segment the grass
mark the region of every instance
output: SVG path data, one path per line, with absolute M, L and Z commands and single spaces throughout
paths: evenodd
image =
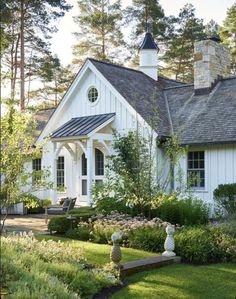
M 195 266 L 183 264 L 176 265 L 173 265 L 155 270 L 138 273 L 126 279 L 131 284 L 112 296 L 111 299 L 131 299 L 133 298 L 138 299 L 177 299 L 175 298 L 182 299 L 231 299 L 236 298 L 236 264 L 218 264 L 206 266 Z
M 110 259 L 111 245 L 106 245 L 90 243 L 91 242 L 78 241 L 74 241 L 75 246 L 82 249 L 83 255 L 87 260 L 89 264 L 91 264 L 97 266 L 102 266 L 105 264 L 110 262 Z M 142 259 L 154 256 L 158 255 L 157 254 L 134 249 L 127 248 L 123 248 L 121 249 L 122 253 L 122 263 L 127 263 L 125 262 L 132 261 Z M 47 240 L 51 239 L 55 241 L 71 242 L 71 239 L 60 237 L 48 235 L 36 235 L 35 237 L 39 240 Z

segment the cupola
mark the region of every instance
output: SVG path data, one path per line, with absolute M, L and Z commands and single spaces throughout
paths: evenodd
M 158 80 L 158 55 L 159 49 L 153 38 L 152 34 L 150 32 L 146 32 L 145 36 L 139 51 L 139 56 L 140 60 L 139 67 L 140 71 L 141 71 L 150 77 L 155 80 Z

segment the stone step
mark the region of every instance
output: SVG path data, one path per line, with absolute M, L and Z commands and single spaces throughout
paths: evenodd
M 175 263 L 180 263 L 181 259 L 181 258 L 177 256 L 173 257 L 158 256 L 145 259 L 129 262 L 125 264 L 122 265 L 121 270 L 121 277 L 123 277 L 131 275 L 135 273 L 161 267 L 167 265 Z

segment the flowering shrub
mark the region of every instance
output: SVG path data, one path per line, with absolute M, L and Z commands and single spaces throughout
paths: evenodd
M 68 232 L 65 236 L 83 240 L 87 239 L 96 243 L 105 243 L 112 244 L 111 235 L 115 232 L 121 232 L 122 236 L 123 246 L 129 246 L 129 240 L 128 242 L 130 232 L 135 231 L 139 229 L 150 228 L 154 228 L 165 227 L 171 223 L 165 222 L 158 218 L 153 218 L 152 220 L 148 220 L 141 216 L 132 217 L 126 214 L 121 214 L 117 212 L 113 212 L 110 214 L 105 216 L 101 214 L 92 216 L 89 220 L 89 223 L 79 223 L 78 228 Z
M 35 240 L 32 234 L 28 235 L 26 233 L 19 235 L 15 235 L 1 238 L 1 283 L 7 286 L 9 293 L 8 298 L 26 299 L 31 298 L 78 299 L 81 298 L 91 298 L 104 287 L 109 287 L 119 283 L 118 279 L 111 273 L 103 270 L 94 268 L 88 271 L 84 264 L 86 262 L 79 249 L 69 242 L 65 243 L 50 241 L 39 241 Z
M 18 235 L 13 235 L 6 237 L 2 237 L 2 243 L 6 245 L 10 246 L 17 250 L 20 253 L 26 253 L 24 252 L 35 254 L 39 258 L 47 262 L 57 261 L 58 262 L 84 263 L 86 261 L 83 257 L 82 253 L 80 249 L 75 250 L 73 246 L 73 242 L 66 244 L 59 241 L 58 242 L 51 240 L 47 240 L 40 241 L 36 240 L 32 234 L 22 233 Z

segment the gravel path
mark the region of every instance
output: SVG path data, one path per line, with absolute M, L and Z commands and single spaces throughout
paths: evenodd
M 4 230 L 7 232 L 27 232 L 31 231 L 35 234 L 44 234 L 48 233 L 47 226 L 45 223 L 44 214 L 32 214 L 30 215 L 9 215 L 5 223 Z

